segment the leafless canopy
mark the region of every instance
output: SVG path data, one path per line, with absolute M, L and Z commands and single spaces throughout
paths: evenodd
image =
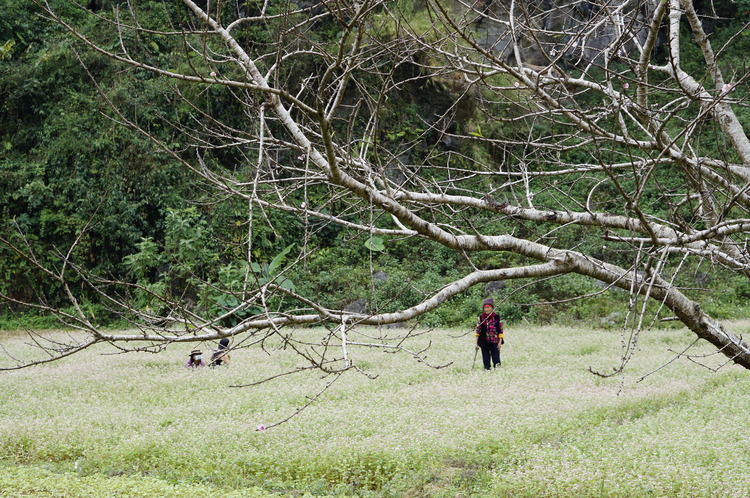
M 547 278 L 575 272 L 631 293 L 630 327 L 643 328 L 642 303 L 650 299 L 736 363 L 750 368 L 749 346 L 689 299 L 676 283 L 685 262 L 700 260 L 750 277 L 747 233 L 750 229 L 750 142 L 737 113 L 748 108 L 736 89 L 747 84 L 748 73 L 720 64 L 723 47 L 713 47 L 692 1 L 536 2 L 509 0 L 428 0 L 412 3 L 371 0 L 289 4 L 267 0 L 252 5 L 232 0 L 184 0 L 185 14 L 168 28 L 152 28 L 135 2 L 119 4 L 114 12 L 88 13 L 98 17 L 101 37 L 90 39 L 51 2 L 38 1 L 42 14 L 70 31 L 81 47 L 173 81 L 174 97 L 191 101 L 193 115 L 177 124 L 188 146 L 159 145 L 214 189 L 215 195 L 245 199 L 248 207 L 248 260 L 252 260 L 252 221 L 275 209 L 340 225 L 376 237 L 431 240 L 464 254 L 471 263 L 478 252 L 493 251 L 517 255 L 518 266 L 474 270 L 397 312 L 356 313 L 327 307 L 284 286 L 282 279 L 247 279 L 232 315 L 251 306 L 264 310 L 230 327 L 219 327 L 222 317 L 208 317 L 175 301 L 169 323 L 106 293 L 106 299 L 132 319 L 135 332 L 120 335 L 96 329 L 83 309 L 62 317 L 70 326 L 88 332 L 88 339 L 39 344 L 54 360 L 98 342 L 159 346 L 171 343 L 237 337 L 247 345 L 259 343 L 270 334 L 279 334 L 313 365 L 333 372 L 351 368 L 346 331 L 355 326 L 381 326 L 415 319 L 473 285 L 498 280 Z M 391 97 L 418 85 L 441 96 L 431 117 L 386 141 L 380 121 Z M 282 328 L 328 323 L 339 344 L 334 353 L 314 353 Z M 191 99 L 201 89 L 225 92 L 245 111 L 245 123 L 226 123 L 220 114 Z M 183 64 L 159 64 L 135 43 L 145 34 L 154 39 L 180 38 Z M 84 275 L 87 285 L 103 289 L 125 284 L 89 274 L 69 259 L 64 267 L 43 269 L 65 289 L 70 274 Z M 597 252 L 559 243 L 558 233 L 579 228 L 602 241 Z M 234 148 L 243 163 L 241 171 L 215 166 L 212 153 Z M 699 75 L 681 63 L 681 48 L 698 47 L 705 63 Z M 110 102 L 112 118 L 159 141 L 114 102 Z M 384 336 L 362 345 L 400 347 L 398 340 Z M 500 233 L 481 220 L 506 220 L 510 229 Z M 264 29 L 269 37 L 262 42 L 247 40 L 251 29 Z M 331 23 L 335 34 L 321 39 L 320 23 Z M 618 264 L 611 261 L 602 246 L 618 247 Z M 328 191 L 325 201 L 306 200 L 311 191 Z M 459 152 L 468 143 L 488 153 L 472 155 Z M 20 358 L 11 369 L 40 361 L 38 357 Z M 283 296 L 284 310 L 268 305 L 273 296 Z M 35 260 L 23 247 L 13 246 L 25 257 Z M 701 138 L 712 132 L 712 147 Z M 22 304 L 44 308 L 44 302 Z

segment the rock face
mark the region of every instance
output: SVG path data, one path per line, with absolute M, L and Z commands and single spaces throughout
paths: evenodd
M 359 298 L 347 304 L 343 309 L 346 311 L 359 314 L 367 314 L 369 309 L 369 304 L 367 300 L 363 298 Z
M 617 0 L 613 2 L 589 1 L 568 2 L 561 0 L 543 0 L 519 3 L 508 0 L 489 0 L 490 4 L 479 13 L 476 23 L 482 44 L 497 56 L 513 64 L 518 63 L 513 47 L 513 34 L 510 26 L 515 26 L 520 58 L 523 64 L 546 66 L 552 61 L 569 66 L 585 66 L 591 64 L 602 64 L 605 58 L 613 59 L 637 52 L 647 37 L 648 20 L 656 5 L 653 1 L 638 3 L 627 0 Z M 516 7 L 511 17 L 512 4 Z
M 513 49 L 513 34 L 510 26 L 514 26 L 519 48 L 520 62 L 525 65 L 548 66 L 552 61 L 563 66 L 584 68 L 592 64 L 597 65 L 623 57 L 638 58 L 640 48 L 646 39 L 649 25 L 653 12 L 660 0 L 567 1 L 561 0 L 534 0 L 527 2 L 513 2 L 509 0 L 481 0 L 469 15 L 476 15 L 474 22 L 482 46 L 513 65 L 517 65 L 519 61 Z M 707 32 L 713 31 L 723 20 L 730 19 L 736 10 L 736 5 L 729 0 L 693 0 Z M 658 58 L 667 36 L 663 25 L 653 55 Z M 510 16 L 512 5 L 516 9 Z
M 491 281 L 486 284 L 485 289 L 484 295 L 486 296 L 493 295 L 504 289 L 505 289 L 506 285 L 505 281 L 501 280 Z

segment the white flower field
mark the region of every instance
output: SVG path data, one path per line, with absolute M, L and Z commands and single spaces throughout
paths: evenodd
M 410 340 L 415 350 L 432 343 L 426 354 L 430 364 L 452 364 L 435 370 L 406 355 L 375 348 L 349 349 L 351 360 L 376 380 L 350 369 L 317 400 L 287 422 L 273 426 L 302 407 L 333 379 L 313 370 L 286 376 L 252 387 L 234 388 L 305 364 L 289 350 L 267 341 L 266 348 L 233 350 L 231 367 L 193 371 L 182 367 L 193 345 L 171 346 L 163 353 L 120 353 L 106 344 L 46 366 L 0 373 L 0 496 L 176 496 L 190 493 L 221 496 L 609 496 L 741 497 L 750 495 L 750 408 L 750 372 L 729 364 L 713 372 L 726 361 L 706 344 L 697 344 L 687 351 L 695 358 L 674 358 L 693 341 L 691 332 L 674 328 L 645 331 L 639 338 L 637 351 L 623 373 L 604 379 L 587 371 L 612 372 L 619 364 L 623 336 L 620 331 L 510 325 L 502 352 L 503 368 L 488 373 L 481 369 L 481 357 L 474 364 L 473 336 L 459 331 L 437 330 Z M 2 347 L 12 355 L 28 340 L 22 333 L 0 332 Z M 729 324 L 736 333 L 747 335 L 750 322 Z M 295 330 L 315 342 L 321 330 Z M 216 345 L 200 344 L 205 355 Z

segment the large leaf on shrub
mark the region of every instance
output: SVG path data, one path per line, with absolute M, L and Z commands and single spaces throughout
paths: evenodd
M 279 253 L 271 262 L 268 267 L 268 276 L 274 275 L 286 256 L 294 246 L 292 243 Z
M 385 246 L 382 237 L 374 236 L 365 241 L 365 247 L 372 251 L 381 252 L 385 250 Z

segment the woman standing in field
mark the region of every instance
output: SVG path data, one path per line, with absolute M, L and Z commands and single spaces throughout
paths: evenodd
M 504 342 L 503 325 L 498 315 L 494 311 L 494 301 L 491 297 L 483 301 L 483 313 L 479 316 L 478 323 L 475 334 L 476 338 L 476 349 L 481 349 L 484 366 L 486 370 L 491 370 L 491 361 L 495 368 L 500 367 L 501 363 L 499 350 Z

